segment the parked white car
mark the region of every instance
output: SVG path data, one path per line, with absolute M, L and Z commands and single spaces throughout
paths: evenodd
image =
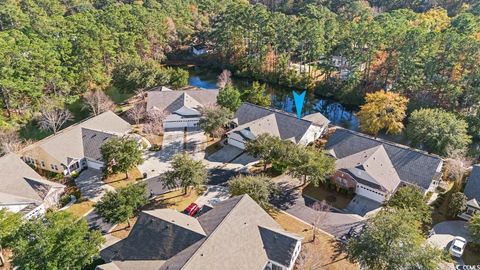
M 452 243 L 449 250 L 450 254 L 455 257 L 461 257 L 463 254 L 465 246 L 467 242 L 466 242 L 465 238 L 457 236 L 456 236 L 452 242 Z

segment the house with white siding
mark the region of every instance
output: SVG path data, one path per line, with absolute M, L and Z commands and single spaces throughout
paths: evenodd
M 233 120 L 234 124 L 234 128 L 227 133 L 228 138 L 227 143 L 244 150 L 246 142 L 253 140 L 258 136 L 262 134 L 268 134 L 279 137 L 283 140 L 290 141 L 297 144 L 307 145 L 319 138 L 326 132 L 330 121 L 320 113 L 315 113 L 299 119 L 294 115 L 281 111 L 270 108 L 266 108 L 249 103 L 243 103 L 241 107 L 236 112 Z
M 14 153 L 0 157 L 0 209 L 2 208 L 15 213 L 21 213 L 24 217 L 29 218 L 44 214 L 47 209 L 58 204 L 61 196 L 64 192 L 65 186 L 61 184 L 46 180 L 24 162 Z
M 146 111 L 157 110 L 167 115 L 163 121 L 163 127 L 166 129 L 179 128 L 196 127 L 198 124 L 202 115 L 201 110 L 205 107 L 212 106 L 216 104 L 218 94 L 218 90 L 195 89 L 197 88 L 182 90 L 172 90 L 166 87 L 158 87 L 147 92 L 146 105 Z
M 19 154 L 25 162 L 39 169 L 67 175 L 80 171 L 85 168 L 101 169 L 104 165 L 101 157 L 100 148 L 107 140 L 115 136 L 125 136 L 132 130 L 132 126 L 110 110 L 99 115 L 90 118 L 86 120 L 68 127 L 62 130 L 57 133 L 26 147 L 19 152 Z

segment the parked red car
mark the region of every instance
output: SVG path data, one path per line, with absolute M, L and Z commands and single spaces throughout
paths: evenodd
M 197 214 L 200 209 L 200 207 L 195 203 L 191 203 L 183 212 L 183 213 L 193 217 L 194 216 Z

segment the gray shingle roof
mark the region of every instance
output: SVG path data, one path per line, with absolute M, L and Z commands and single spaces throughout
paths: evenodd
M 234 116 L 234 119 L 239 126 L 229 132 L 238 132 L 244 129 L 249 129 L 253 134 L 257 136 L 261 134 L 266 133 L 278 136 L 283 140 L 289 140 L 293 138 L 298 143 L 312 125 L 319 125 L 309 120 L 303 119 L 298 119 L 295 115 L 270 108 L 263 107 L 248 103 L 243 103 L 241 107 L 237 111 Z M 318 115 L 313 118 L 318 122 Z
M 13 154 L 8 154 L 0 158 L 0 205 L 5 204 L 26 204 L 31 203 L 37 205 L 41 204 L 51 188 L 64 188 L 64 185 L 46 180 L 36 172 L 16 155 L 12 153 Z
M 478 208 L 480 203 L 480 165 L 478 164 L 473 166 L 472 172 L 468 178 L 464 191 L 464 193 L 468 199 L 468 204 Z
M 371 137 L 361 133 L 348 130 L 342 128 L 338 128 L 330 137 L 326 145 L 326 149 L 330 151 L 338 159 L 340 159 L 377 146 L 382 144 L 398 175 L 402 181 L 419 186 L 424 189 L 428 189 L 432 181 L 438 177 L 441 166 L 444 163 L 440 157 L 428 154 L 424 152 L 401 145 Z
M 109 139 L 116 136 L 114 134 L 86 128 L 82 128 L 82 139 L 84 155 L 87 158 L 94 160 L 101 161 L 102 159 L 102 155 L 100 149 L 103 144 Z
M 112 259 L 117 268 L 124 269 L 148 269 L 146 263 L 150 269 L 171 270 L 213 270 L 236 269 L 241 270 L 262 269 L 268 260 L 289 264 L 293 252 L 292 245 L 302 239 L 283 231 L 279 225 L 259 206 L 247 195 L 244 195 L 227 200 L 218 204 L 211 210 L 202 215 L 197 219 L 186 216 L 177 216 L 184 214 L 155 210 L 148 213 L 142 213 L 129 236 L 125 239 L 103 251 L 102 254 L 115 254 Z M 197 225 L 191 226 L 196 221 Z M 190 227 L 186 226 L 187 222 Z
M 375 188 L 381 187 L 380 189 L 390 192 L 394 192 L 400 183 L 400 179 L 387 154 L 385 148 L 381 145 L 379 145 L 374 147 L 337 160 L 336 165 L 337 169 L 347 169 L 356 180 Z
M 214 90 L 185 90 L 167 91 L 163 91 L 155 89 L 147 92 L 147 111 L 154 108 L 172 113 L 184 107 L 198 110 L 202 107 L 209 105 L 215 105 L 217 99 L 218 91 Z
M 149 214 L 148 212 L 142 212 L 139 216 L 135 225 L 130 234 L 126 239 L 115 244 L 112 248 L 116 254 L 111 259 L 115 261 L 135 261 L 168 260 L 183 250 L 202 239 L 206 235 L 198 233 L 179 225 L 175 224 L 174 219 L 166 220 L 157 216 Z M 197 222 L 192 217 L 192 222 Z M 182 215 L 180 212 L 178 215 Z
M 287 235 L 283 232 L 272 229 L 259 226 L 260 233 L 268 259 L 288 266 L 290 263 L 291 258 L 297 244 L 298 238 Z M 277 248 L 282 247 L 284 248 Z
M 66 164 L 69 158 L 74 158 L 78 159 L 84 157 L 84 146 L 82 142 L 82 128 L 118 134 L 127 134 L 131 129 L 131 125 L 113 112 L 112 111 L 108 111 L 76 124 L 68 127 L 60 131 L 55 135 L 53 135 L 26 147 L 19 152 L 23 155 L 27 155 L 28 152 L 38 147 L 60 162 Z

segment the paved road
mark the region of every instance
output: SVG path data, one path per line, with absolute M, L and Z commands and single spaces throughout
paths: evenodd
M 93 211 L 88 214 L 85 217 L 90 228 L 92 229 L 96 229 L 100 230 L 102 234 L 106 234 L 116 225 L 107 222 L 102 218 L 94 211 Z

